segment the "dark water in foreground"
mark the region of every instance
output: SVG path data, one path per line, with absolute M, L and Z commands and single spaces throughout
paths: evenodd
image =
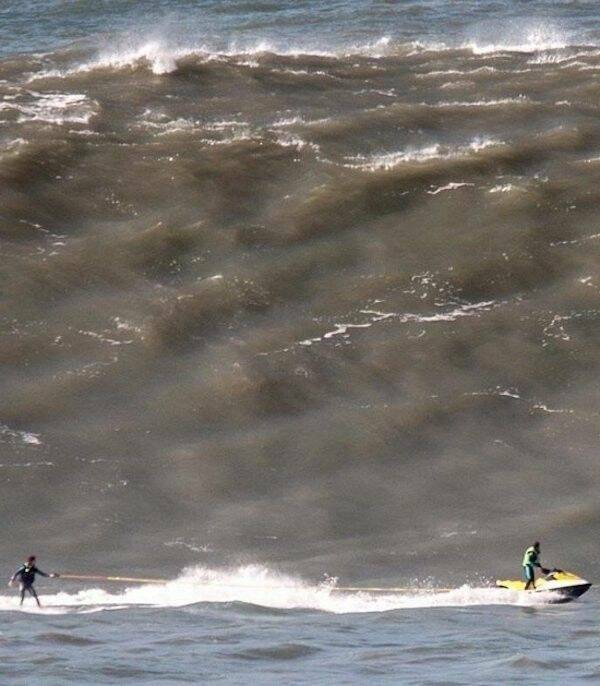
M 159 607 L 137 606 L 121 596 L 121 609 L 99 611 L 103 604 L 95 590 L 77 607 L 50 607 L 42 614 L 0 613 L 0 657 L 3 683 L 30 685 L 34 673 L 36 683 L 55 686 L 72 683 L 112 684 L 119 683 L 162 684 L 166 683 L 291 684 L 362 684 L 366 683 L 439 684 L 518 684 L 595 683 L 600 677 L 599 599 L 593 589 L 583 600 L 567 605 L 545 606 L 498 605 L 475 590 L 455 591 L 448 607 L 436 607 L 433 597 L 394 599 L 397 608 L 382 612 L 367 612 L 368 601 L 356 599 L 328 610 L 274 607 L 238 602 L 214 603 L 201 602 L 179 607 L 160 606 L 166 599 L 156 597 Z

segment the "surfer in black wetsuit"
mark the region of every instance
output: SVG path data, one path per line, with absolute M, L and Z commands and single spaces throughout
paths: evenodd
M 9 586 L 12 586 L 14 582 L 18 579 L 20 584 L 20 604 L 23 604 L 26 591 L 33 596 L 37 603 L 38 607 L 42 607 L 33 585 L 36 574 L 46 577 L 57 578 L 59 575 L 55 573 L 48 574 L 36 567 L 36 556 L 30 556 L 25 564 L 22 565 L 15 573 L 9 582 Z

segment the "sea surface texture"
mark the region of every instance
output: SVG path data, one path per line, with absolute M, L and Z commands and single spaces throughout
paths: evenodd
M 593 590 L 573 606 L 553 606 L 489 588 L 497 578 L 518 577 L 523 548 L 540 539 L 544 564 L 571 569 L 592 580 L 599 575 L 600 398 L 600 11 L 597 1 L 335 0 L 3 0 L 0 7 L 0 503 L 2 573 L 8 577 L 25 555 L 36 553 L 42 570 L 170 579 L 166 587 L 49 581 L 42 584 L 43 615 L 19 614 L 16 595 L 0 595 L 0 681 L 21 684 L 230 681 L 237 683 L 521 683 L 600 679 L 599 600 Z M 334 583 L 409 588 L 459 587 L 458 591 L 343 594 L 330 590 Z

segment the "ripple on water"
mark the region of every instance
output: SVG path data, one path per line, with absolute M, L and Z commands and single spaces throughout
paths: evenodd
M 580 638 L 595 637 L 600 636 L 600 630 L 596 629 L 576 629 L 571 632 L 571 638 Z
M 50 632 L 39 635 L 39 639 L 46 642 L 65 645 L 84 646 L 101 644 L 104 642 L 102 641 L 91 639 L 81 636 L 75 636 L 75 635 L 57 632 Z
M 63 658 L 52 655 L 43 655 L 38 657 L 33 658 L 30 660 L 31 664 L 38 666 L 46 666 L 53 665 L 66 662 L 66 658 Z
M 233 657 L 248 660 L 292 660 L 310 656 L 321 651 L 321 649 L 303 644 L 289 643 L 285 643 L 273 646 L 252 648 L 229 654 Z
M 531 670 L 531 671 L 539 669 L 544 670 L 555 670 L 571 666 L 572 662 L 563 660 L 549 660 L 535 659 L 522 654 L 518 654 L 508 659 L 505 663 L 506 667 L 523 670 Z
M 590 680 L 595 682 L 599 682 L 600 680 L 600 668 L 596 668 L 591 671 L 587 674 L 585 674 L 581 675 L 580 679 Z

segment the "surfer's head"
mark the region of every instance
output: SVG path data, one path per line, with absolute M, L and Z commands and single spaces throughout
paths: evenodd
M 541 542 L 538 541 L 534 542 L 533 547 L 537 550 L 541 549 L 540 548 L 540 543 Z
M 27 558 L 27 562 L 28 564 L 32 564 L 35 563 L 36 559 L 37 558 L 33 555 L 32 555 Z

